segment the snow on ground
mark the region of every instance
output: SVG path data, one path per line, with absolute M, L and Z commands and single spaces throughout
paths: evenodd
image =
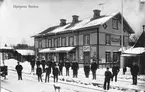
M 92 75 L 90 71 L 90 76 L 89 78 L 85 78 L 85 77 L 84 73 L 83 68 L 80 68 L 78 72 L 79 72 L 78 78 L 72 78 L 72 71 L 70 68 L 70 74 L 69 78 L 68 76 L 59 76 L 59 79 L 65 82 L 67 82 L 72 84 L 76 83 L 74 84 L 81 85 L 82 87 L 82 83 L 86 88 L 86 86 L 92 88 L 96 88 L 101 90 L 103 89 L 103 85 L 102 85 L 104 81 L 104 71 L 105 73 L 106 69 L 97 69 L 96 75 L 99 75 L 96 77 L 100 78 L 100 79 L 96 81 L 94 80 L 92 80 Z M 111 82 L 111 85 L 116 85 L 121 87 L 113 87 L 107 92 L 133 92 L 136 90 L 132 90 L 125 88 L 121 88 L 122 85 L 127 87 L 130 88 L 135 88 L 139 90 L 142 90 L 133 85 L 131 85 L 132 81 L 132 78 L 130 72 L 130 68 L 127 68 L 127 70 L 126 75 L 122 75 L 122 72 L 119 72 L 118 77 L 118 79 L 126 80 L 128 81 L 129 79 L 130 83 L 128 84 L 126 84 L 122 82 L 116 82 L 118 83 Z M 16 66 L 18 61 L 14 59 L 8 59 L 10 60 L 6 60 L 4 61 L 7 66 L 8 64 L 8 68 L 11 69 L 15 70 L 15 66 Z M 23 67 L 23 72 L 27 73 L 31 73 L 31 67 L 29 62 L 25 61 L 26 62 L 20 63 Z M 141 82 L 145 84 L 145 76 L 138 76 L 138 80 L 140 80 L 137 82 Z M 65 68 L 63 68 L 63 75 L 65 75 Z M 136 92 L 140 92 L 142 91 L 138 91 Z M 121 69 L 120 71 L 122 71 Z M 111 72 L 111 69 L 110 70 Z M 101 77 L 98 77 L 99 76 Z M 95 84 L 92 84 L 93 83 Z
M 8 90 L 7 89 L 1 88 L 0 88 L 1 92 L 13 92 Z
M 6 63 L 4 64 L 8 66 L 8 70 L 9 69 L 15 70 L 15 68 L 17 64 L 18 61 L 14 59 L 10 59 L 3 61 Z M 23 72 L 27 73 L 31 73 L 31 66 L 29 62 L 27 61 L 23 62 L 20 62 L 20 63 L 23 67 Z

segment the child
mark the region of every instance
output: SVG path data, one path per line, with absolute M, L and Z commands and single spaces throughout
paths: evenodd
M 109 90 L 109 87 L 110 87 L 110 80 L 112 76 L 112 73 L 109 71 L 109 68 L 107 67 L 107 71 L 105 71 L 105 81 L 104 81 L 104 90 L 106 90 L 106 86 L 107 86 L 107 90 Z M 106 85 L 107 84 L 107 85 Z

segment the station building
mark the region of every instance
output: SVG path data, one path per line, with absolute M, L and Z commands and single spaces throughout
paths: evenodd
M 123 36 L 122 35 L 122 29 L 121 27 L 122 23 L 121 18 L 123 17 L 120 12 L 109 15 L 100 15 L 101 11 L 96 9 L 97 10 L 93 10 L 93 14 L 91 18 L 83 20 L 79 20 L 79 16 L 77 15 L 73 15 L 72 18 L 72 22 L 65 22 L 68 20 L 64 19 L 60 19 L 60 24 L 55 26 L 49 27 L 48 29 L 44 30 L 40 33 L 39 33 L 32 37 L 34 37 L 34 43 L 36 56 L 40 58 L 44 56 L 47 62 L 49 59 L 53 59 L 58 62 L 61 59 L 64 63 L 67 58 L 71 62 L 74 60 L 78 61 L 80 65 L 86 64 L 90 63 L 92 59 L 95 59 L 101 69 L 102 68 L 108 66 L 108 67 L 112 67 L 114 63 L 120 63 L 120 53 L 118 53 L 118 51 L 121 47 L 121 37 L 123 37 L 123 43 L 123 44 L 126 48 L 129 44 L 129 36 L 134 32 L 133 30 L 128 23 L 124 17 L 123 20 Z

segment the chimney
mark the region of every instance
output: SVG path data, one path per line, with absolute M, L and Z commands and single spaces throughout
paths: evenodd
M 62 26 L 66 25 L 66 19 L 60 19 L 60 26 Z
M 94 13 L 93 18 L 94 19 L 96 19 L 100 17 L 100 13 L 101 11 L 97 9 L 93 10 Z
M 75 23 L 79 22 L 78 17 L 80 16 L 76 15 L 71 16 L 73 17 L 72 23 L 75 24 Z

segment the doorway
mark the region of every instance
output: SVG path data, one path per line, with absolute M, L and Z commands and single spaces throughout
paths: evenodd
M 65 62 L 66 58 L 66 53 L 59 53 L 59 60 L 62 60 L 62 62 Z
M 84 52 L 84 65 L 86 65 L 90 64 L 90 52 Z

